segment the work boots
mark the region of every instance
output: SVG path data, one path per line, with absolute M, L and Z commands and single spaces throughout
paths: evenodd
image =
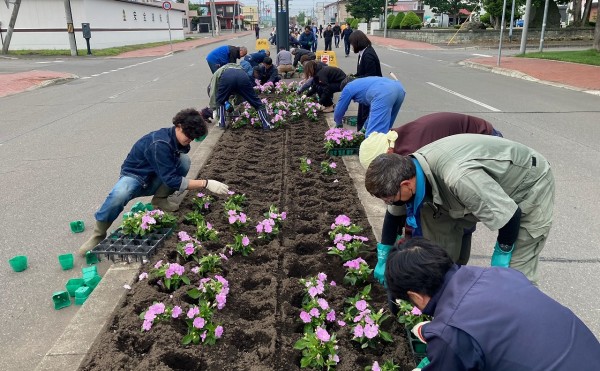
M 170 212 L 174 212 L 179 209 L 179 205 L 172 202 L 168 201 L 167 197 L 175 191 L 163 183 L 156 191 L 151 201 L 152 206 L 156 209 L 161 209 L 159 210 Z
M 79 249 L 79 254 L 84 257 L 86 253 L 91 250 L 97 245 L 104 239 L 106 238 L 107 230 L 111 226 L 112 222 L 106 222 L 96 221 L 94 229 L 92 235 Z

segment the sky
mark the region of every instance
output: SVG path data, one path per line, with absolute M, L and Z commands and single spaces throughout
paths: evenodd
M 327 1 L 305 0 L 289 0 L 290 15 L 292 16 L 296 15 L 302 11 L 304 11 L 307 15 L 311 15 L 313 9 L 317 4 L 322 5 L 336 2 L 332 0 Z M 271 13 L 273 13 L 275 8 L 275 0 L 268 0 L 264 1 L 264 5 L 271 8 Z M 240 0 L 243 5 L 250 6 L 257 6 L 257 0 Z M 206 1 L 202 0 L 190 0 L 191 3 L 203 4 Z M 214 0 L 217 2 L 220 0 Z

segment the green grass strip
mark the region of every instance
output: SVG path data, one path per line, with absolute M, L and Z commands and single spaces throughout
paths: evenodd
M 519 55 L 515 55 L 518 57 L 533 58 L 555 60 L 560 61 L 591 65 L 600 66 L 600 52 L 594 49 L 587 49 L 589 50 L 573 51 L 560 51 L 540 52 L 528 53 Z

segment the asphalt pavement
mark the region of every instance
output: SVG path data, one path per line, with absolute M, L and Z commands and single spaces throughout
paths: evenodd
M 101 267 L 104 278 L 97 290 L 80 310 L 67 312 L 63 310 L 49 313 L 49 306 L 44 304 L 41 308 L 31 308 L 29 302 L 20 303 L 16 292 L 2 297 L 10 297 L 11 316 L 2 319 L 4 329 L 1 334 L 6 355 L 0 358 L 0 368 L 8 370 L 32 369 L 35 364 L 39 370 L 75 370 L 125 291 L 122 286 L 133 281 L 137 266 L 111 265 L 104 263 Z M 580 315 L 596 335 L 600 336 L 599 307 L 597 297 L 589 297 L 579 284 L 598 275 L 598 255 L 587 249 L 574 258 L 573 250 L 578 247 L 561 246 L 562 241 L 569 241 L 569 231 L 561 226 L 569 225 L 569 220 L 580 220 L 582 212 L 586 217 L 594 215 L 594 209 L 585 193 L 595 196 L 598 192 L 596 179 L 599 175 L 594 161 L 597 157 L 597 130 L 581 123 L 587 109 L 579 108 L 573 112 L 556 112 L 554 116 L 565 115 L 565 121 L 573 125 L 573 129 L 564 135 L 572 135 L 568 148 L 576 148 L 583 156 L 589 174 L 572 168 L 560 161 L 555 162 L 559 183 L 557 193 L 567 194 L 572 186 L 578 188 L 573 197 L 557 201 L 557 210 L 560 210 L 548 247 L 542 258 L 547 272 L 542 279 L 541 288 Z M 555 87 L 595 94 L 600 93 L 600 67 L 594 67 L 531 59 L 503 57 L 501 65 L 497 66 L 494 56 L 462 58 L 459 64 Z M 0 59 L 0 130 L 3 117 L 19 117 L 19 113 L 7 105 L 3 106 L 1 97 L 18 94 L 29 94 L 38 87 L 68 81 L 72 84 L 90 77 L 82 73 L 73 74 L 65 64 L 51 65 L 60 71 L 35 71 L 35 66 L 20 61 Z M 514 138 L 523 138 L 525 143 L 537 149 L 555 143 L 554 122 L 542 122 L 547 126 L 542 129 L 513 124 L 511 118 L 531 117 L 532 112 L 507 112 L 511 119 L 499 117 L 493 124 L 508 132 Z M 364 170 L 355 158 L 345 158 L 344 161 L 352 176 L 376 236 L 379 236 L 384 206 L 364 192 Z M 369 36 L 380 54 L 381 59 L 389 64 L 392 59 L 381 52 L 381 47 L 392 52 L 421 57 L 423 53 L 439 53 L 443 48 L 428 44 Z M 33 350 L 44 353 L 32 354 L 27 362 L 11 362 L 7 340 L 18 335 L 19 327 L 27 336 Z M 171 54 L 170 45 L 127 53 L 122 68 L 155 60 Z M 36 338 L 31 328 L 37 321 L 25 320 L 31 316 L 41 317 L 38 321 L 66 321 L 63 333 L 56 333 L 50 342 L 47 335 Z M 475 237 L 481 242 L 481 248 L 475 247 L 472 262 L 479 265 L 489 264 L 489 244 L 493 239 L 493 233 L 479 229 Z M 13 121 L 20 127 L 4 134 L 0 131 L 0 151 L 5 143 L 17 140 L 19 145 L 27 146 L 27 142 L 21 141 L 29 131 L 27 119 Z M 196 167 L 191 173 L 199 171 L 201 164 L 218 139 L 218 131 L 211 131 L 212 138 L 202 145 L 202 151 L 193 154 Z M 13 281 L 20 280 L 43 282 L 44 276 L 32 273 L 43 267 L 34 265 L 22 275 L 4 272 L 2 276 Z M 173 44 L 177 52 L 244 35 L 236 34 L 216 40 L 200 39 L 184 43 Z M 340 66 L 347 71 L 354 71 L 357 58 L 353 53 L 350 58 L 343 58 L 340 49 L 336 49 Z M 590 221 L 588 234 L 577 240 L 597 246 L 596 221 Z M 410 101 L 402 107 L 403 118 L 422 114 L 412 108 Z M 79 111 L 91 108 L 81 104 L 73 107 L 61 108 L 76 117 Z M 94 185 L 98 198 L 103 198 L 110 179 L 99 185 Z M 15 219 L 32 218 L 32 226 L 40 222 L 42 215 L 30 214 L 26 216 L 14 215 Z M 174 95 L 178 85 L 175 81 L 166 88 L 172 90 L 166 92 L 162 89 L 152 93 Z M 63 161 L 80 156 L 78 152 L 63 151 L 60 155 Z M 411 87 L 407 98 L 425 100 L 427 96 L 419 96 L 420 92 Z M 124 123 L 153 118 L 150 111 L 146 117 L 122 117 Z M 30 163 L 36 169 L 41 169 L 49 159 L 42 158 Z M 61 206 L 76 209 L 82 198 L 76 198 Z M 118 145 L 121 152 L 128 150 L 131 143 L 117 141 L 112 145 Z M 20 161 L 17 153 L 1 157 L 6 161 Z M 250 47 L 254 42 L 253 37 L 246 37 L 238 41 Z M 19 169 L 9 167 L 1 172 L 5 178 Z M 36 187 L 47 191 L 44 182 L 31 178 Z M 36 108 L 34 95 L 30 109 L 34 113 L 47 107 Z M 75 127 L 72 123 L 61 130 L 91 130 Z M 118 100 L 129 88 L 123 87 L 123 92 L 109 97 Z M 554 255 L 557 243 L 565 252 Z M 10 205 L 23 200 L 2 200 Z M 40 245 L 60 242 L 46 239 Z M 44 143 L 41 139 L 34 135 L 34 143 Z M 51 176 L 45 182 L 60 182 Z M 105 145 L 100 139 L 93 147 Z M 558 95 L 558 91 L 551 91 L 547 96 Z M 456 110 L 466 112 L 454 102 Z M 50 122 L 59 121 L 59 117 L 51 117 Z M 69 273 L 54 273 L 69 278 Z M 46 112 L 53 116 L 64 112 Z M 51 136 L 50 131 L 43 131 L 42 135 Z M 11 284 L 5 287 L 16 289 L 17 285 Z M 46 302 L 49 298 L 39 298 L 39 302 Z M 32 112 L 22 112 L 22 116 L 26 117 Z M 61 142 L 66 149 L 71 143 Z M 21 348 L 12 353 L 25 353 Z M 580 134 L 591 129 L 590 135 Z M 10 233 L 34 232 L 24 230 Z M 0 252 L 10 249 L 5 245 Z M 49 75 L 54 72 L 58 72 L 63 75 Z M 90 134 L 102 133 L 97 129 Z M 593 290 L 596 284 L 586 287 Z M 147 130 L 133 127 L 132 130 Z M 198 63 L 204 63 L 200 57 Z

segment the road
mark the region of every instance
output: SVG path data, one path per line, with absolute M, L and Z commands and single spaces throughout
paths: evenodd
M 0 73 L 44 69 L 73 73 L 81 77 L 77 80 L 0 99 L 0 186 L 2 197 L 0 260 L 6 262 L 13 255 L 27 254 L 31 265 L 24 273 L 14 274 L 5 262 L 0 269 L 0 300 L 4 305 L 0 318 L 1 370 L 32 370 L 76 312 L 75 306 L 55 312 L 51 299 L 52 292 L 62 289 L 68 279 L 79 275 L 77 270 L 62 272 L 56 258 L 59 254 L 76 251 L 90 233 L 71 234 L 68 222 L 80 219 L 90 228 L 94 223 L 93 214 L 116 180 L 121 163 L 135 140 L 149 131 L 171 125 L 172 116 L 183 107 L 201 108 L 207 104 L 206 88 L 210 74 L 203 57 L 219 43 L 165 57 L 126 59 L 94 58 L 42 58 L 0 61 Z M 461 66 L 458 62 L 474 55 L 468 50 L 404 50 L 376 47 L 384 73 L 395 72 L 408 93 L 395 125 L 438 110 L 461 112 L 486 118 L 508 138 L 524 143 L 543 153 L 553 166 L 557 183 L 554 227 L 542 256 L 540 288 L 576 313 L 600 336 L 600 298 L 592 293 L 600 291 L 600 260 L 598 255 L 600 222 L 595 216 L 595 208 L 600 202 L 597 182 L 600 177 L 599 153 L 600 140 L 598 96 L 534 83 Z M 471 263 L 488 266 L 495 235 L 481 226 L 475 234 Z M 348 72 L 355 72 L 357 55 L 345 59 L 340 52 L 339 64 Z M 253 49 L 254 37 L 246 37 L 233 42 Z M 84 263 L 78 258 L 76 270 Z

